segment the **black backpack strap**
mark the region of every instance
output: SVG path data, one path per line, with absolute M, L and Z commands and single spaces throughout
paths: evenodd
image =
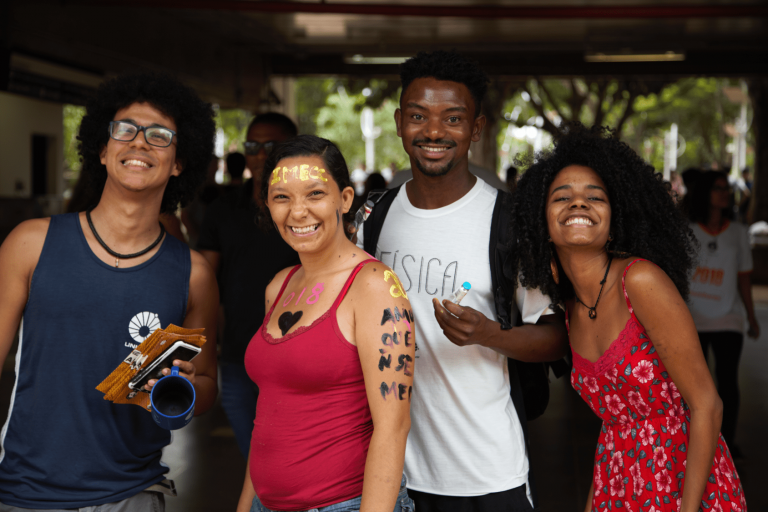
M 374 201 L 374 206 L 369 217 L 364 223 L 363 238 L 363 247 L 366 252 L 374 257 L 378 240 L 387 214 L 390 207 L 402 185 L 392 189 L 382 189 L 372 190 L 369 194 L 367 200 Z

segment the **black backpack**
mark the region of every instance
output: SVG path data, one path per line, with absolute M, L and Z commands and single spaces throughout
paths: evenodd
M 514 300 L 516 276 L 512 275 L 511 256 L 516 248 L 516 240 L 511 235 L 509 228 L 509 215 L 512 197 L 508 192 L 499 190 L 493 211 L 489 249 L 489 258 L 496 313 L 502 329 L 506 330 L 523 324 L 521 316 L 518 311 L 515 319 L 511 318 L 512 307 L 517 310 Z M 526 445 L 528 441 L 527 422 L 537 418 L 543 414 L 549 401 L 549 389 L 548 366 L 543 363 L 527 363 L 508 358 L 508 364 L 510 379 L 510 393 L 525 436 Z M 386 190 L 374 190 L 367 197 L 376 204 L 364 225 L 363 238 L 364 251 L 375 256 L 376 247 L 386 215 L 400 188 Z

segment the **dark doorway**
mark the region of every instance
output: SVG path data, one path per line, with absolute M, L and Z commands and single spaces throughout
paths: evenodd
M 46 135 L 32 134 L 31 147 L 32 196 L 44 196 L 54 192 L 55 186 L 53 171 L 54 155 L 54 138 Z

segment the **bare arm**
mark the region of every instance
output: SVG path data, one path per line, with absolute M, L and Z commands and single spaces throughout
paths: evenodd
M 690 409 L 691 417 L 685 479 L 685 487 L 680 511 L 685 512 L 695 512 L 699 510 L 700 503 L 713 462 L 722 418 L 722 402 L 717 393 L 702 352 L 696 329 L 686 304 L 669 278 L 661 269 L 648 262 L 639 262 L 627 273 L 626 288 L 636 315 L 648 333 L 660 358 Z
M 752 295 L 751 272 L 740 272 L 738 275 L 738 288 L 739 294 L 745 306 L 747 313 L 749 324 L 749 328 L 748 335 L 756 340 L 760 334 L 760 328 L 756 318 L 753 299 Z
M 384 280 L 392 271 L 381 263 L 373 263 L 365 266 L 358 277 L 359 282 L 354 295 L 355 337 L 365 382 L 366 391 L 374 427 L 366 461 L 361 508 L 361 512 L 391 512 L 394 508 L 402 477 L 406 441 L 410 426 L 410 405 L 415 357 L 415 323 L 409 301 L 397 291 L 392 294 L 394 279 Z
M 28 299 L 32 276 L 43 247 L 49 224 L 49 219 L 37 219 L 21 223 L 10 233 L 0 248 L 0 374 L 18 329 Z
M 436 299 L 432 299 L 437 321 L 447 338 L 456 345 L 463 346 L 476 344 L 490 348 L 508 357 L 525 362 L 537 362 L 554 361 L 563 357 L 568 351 L 567 334 L 562 313 L 541 316 L 536 324 L 528 324 L 503 331 L 499 323 L 489 319 L 479 312 L 470 307 L 456 305 L 445 299 L 442 304 Z

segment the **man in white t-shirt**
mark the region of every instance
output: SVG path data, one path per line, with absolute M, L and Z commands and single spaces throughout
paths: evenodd
M 567 339 L 562 317 L 549 310 L 549 299 L 536 290 L 517 289 L 515 301 L 527 325 L 503 331 L 496 319 L 489 258 L 489 247 L 492 215 L 498 191 L 468 171 L 468 153 L 471 142 L 479 140 L 486 118 L 479 114 L 488 79 L 480 67 L 454 52 L 419 53 L 401 66 L 402 94 L 395 118 L 397 129 L 414 170 L 414 178 L 401 187 L 389 209 L 376 245 L 376 257 L 393 268 L 410 300 L 417 323 L 414 391 L 412 399 L 412 425 L 404 458 L 409 491 L 419 512 L 512 512 L 533 510 L 527 487 L 528 462 L 522 428 L 511 399 L 507 356 L 527 362 L 557 360 L 567 351 Z M 466 280 L 472 288 L 459 306 L 437 302 L 446 298 Z M 365 234 L 357 233 L 361 248 Z

